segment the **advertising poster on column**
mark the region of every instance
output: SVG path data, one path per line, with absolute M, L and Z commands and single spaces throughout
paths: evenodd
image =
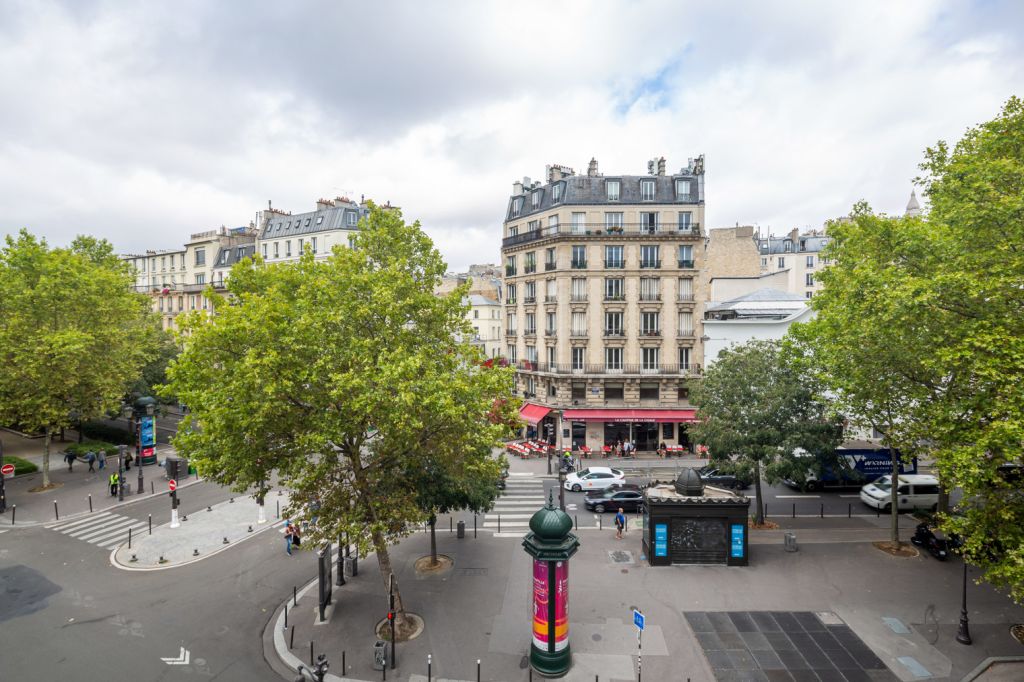
M 568 632 L 569 628 L 568 613 L 568 562 L 556 562 L 555 573 L 555 580 L 556 584 L 555 595 L 555 651 L 563 651 L 568 645 Z
M 533 617 L 533 643 L 535 647 L 544 651 L 548 650 L 548 602 L 549 598 L 547 562 L 534 559 L 533 571 L 534 612 Z
M 140 421 L 140 446 L 141 464 L 155 464 L 157 459 L 155 448 L 155 417 L 151 416 L 143 416 Z

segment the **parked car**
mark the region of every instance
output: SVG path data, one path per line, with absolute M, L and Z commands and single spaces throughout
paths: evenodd
M 600 490 L 617 483 L 623 483 L 625 477 L 622 471 L 606 467 L 591 467 L 568 474 L 564 483 L 564 488 L 576 492 L 584 490 Z
M 927 509 L 933 511 L 937 510 L 939 491 L 939 481 L 934 475 L 904 475 L 898 477 L 898 510 Z M 884 511 L 891 510 L 892 475 L 881 477 L 874 482 L 863 486 L 860 493 L 861 500 L 869 506 Z
M 617 484 L 604 489 L 587 492 L 584 504 L 587 510 L 602 513 L 606 511 L 617 511 L 620 507 L 625 511 L 636 511 L 643 505 L 643 492 L 640 486 L 633 484 Z
M 744 489 L 750 486 L 750 481 L 745 480 L 733 474 L 725 473 L 714 467 L 709 465 L 699 469 L 698 473 L 705 484 L 717 487 L 739 490 Z

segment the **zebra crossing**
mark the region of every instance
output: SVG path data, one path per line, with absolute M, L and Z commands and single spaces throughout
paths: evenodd
M 138 533 L 147 526 L 148 522 L 111 512 L 99 512 L 86 517 L 69 521 L 49 524 L 45 527 L 70 537 L 110 550 L 127 541 L 129 529 L 134 533 Z
M 523 476 L 518 477 L 514 474 L 506 480 L 506 488 L 496 502 L 492 511 L 488 512 L 484 518 L 483 529 L 494 531 L 500 537 L 522 537 L 529 529 L 529 521 L 535 512 L 546 504 L 548 499 L 545 493 L 545 479 Z M 600 525 L 596 515 L 583 509 L 582 500 L 579 495 L 572 495 L 573 503 L 566 499 L 566 512 L 573 518 L 576 529 L 598 529 Z M 556 506 L 558 502 L 557 481 L 553 489 Z

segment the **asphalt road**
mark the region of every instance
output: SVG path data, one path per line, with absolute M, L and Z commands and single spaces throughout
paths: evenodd
M 193 680 L 197 679 L 243 680 L 279 679 L 264 659 L 260 634 L 272 613 L 294 586 L 304 584 L 315 572 L 315 558 L 304 551 L 291 558 L 284 554 L 278 532 L 263 533 L 199 563 L 163 571 L 126 572 L 110 566 L 108 550 L 41 526 L 0 534 L 0 640 L 4 645 L 0 663 L 0 680 Z M 180 492 L 182 513 L 201 513 L 206 506 L 226 499 L 231 493 L 204 482 Z M 123 512 L 144 520 L 149 513 L 164 524 L 169 516 L 169 501 L 160 497 L 123 508 Z M 160 658 L 178 658 L 183 646 L 189 653 L 189 665 L 169 665 Z

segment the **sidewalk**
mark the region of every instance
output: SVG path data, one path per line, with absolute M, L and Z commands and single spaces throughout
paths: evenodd
M 671 473 L 673 479 L 683 468 L 698 468 L 709 464 L 707 459 L 693 456 L 660 458 L 655 453 L 639 453 L 635 458 L 602 457 L 599 453 L 589 458 L 578 458 L 578 465 L 580 469 L 590 466 L 602 466 L 616 468 L 631 474 L 656 472 L 657 476 L 666 477 Z M 538 476 L 547 476 L 548 460 L 546 456 L 529 458 L 525 459 L 510 453 L 507 457 L 510 465 L 510 471 L 528 473 Z M 558 452 L 551 455 L 551 477 L 557 477 L 559 462 Z

